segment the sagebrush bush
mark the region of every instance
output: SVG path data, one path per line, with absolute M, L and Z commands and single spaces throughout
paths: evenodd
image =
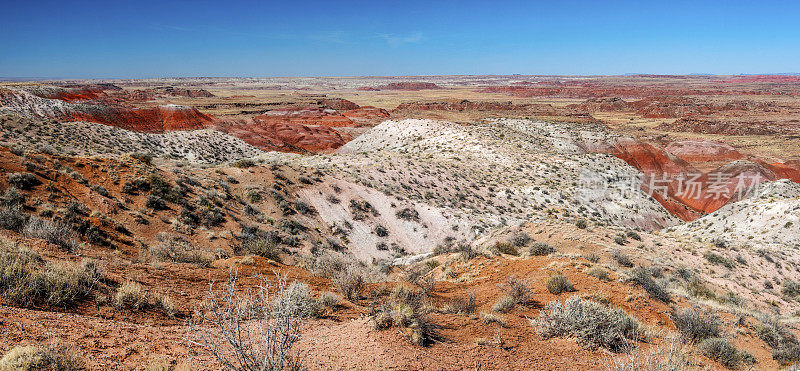
M 573 284 L 567 279 L 567 277 L 560 273 L 550 276 L 546 282 L 546 287 L 549 292 L 555 295 L 557 295 L 563 292 L 571 292 L 575 291 Z
M 17 207 L 11 208 L 2 207 L 4 208 L 0 208 L 0 228 L 10 230 L 17 232 L 21 232 L 27 223 L 28 222 L 28 218 L 27 214 L 23 212 Z
M 614 249 L 611 253 L 612 258 L 621 266 L 624 267 L 632 267 L 633 265 L 632 261 L 631 261 L 629 256 L 618 249 Z
M 720 337 L 722 333 L 721 321 L 717 315 L 710 311 L 706 311 L 696 307 L 694 308 L 689 308 L 674 312 L 670 316 L 678 330 L 685 339 L 696 342 L 715 337 Z
M 698 349 L 700 353 L 709 358 L 716 360 L 729 369 L 736 369 L 745 361 L 752 358 L 752 355 L 739 351 L 726 339 L 718 337 L 712 337 L 704 340 L 698 344 Z
M 374 309 L 372 313 L 372 317 L 375 329 L 381 330 L 393 327 L 398 328 L 413 344 L 421 346 L 426 345 L 441 337 L 438 331 L 439 326 L 430 321 L 427 315 L 417 308 L 401 303 L 393 304 L 386 303 Z
M 555 248 L 544 242 L 534 242 L 529 249 L 529 254 L 532 256 L 541 256 L 548 255 L 557 251 Z
M 655 281 L 649 271 L 641 267 L 637 267 L 631 271 L 629 281 L 642 288 L 652 297 L 663 302 L 668 303 L 671 301 L 671 297 L 667 289 L 665 284 L 661 284 Z
M 508 241 L 516 247 L 523 247 L 528 245 L 532 240 L 532 237 L 527 233 L 522 231 L 514 234 L 512 236 Z
M 281 239 L 280 235 L 274 231 L 264 231 L 260 229 L 244 229 L 240 237 L 241 241 L 240 248 L 244 252 L 260 256 L 279 262 L 281 261 L 280 256 L 281 250 L 279 246 Z
M 536 319 L 532 323 L 540 335 L 545 338 L 568 336 L 573 336 L 584 346 L 591 348 L 604 347 L 615 352 L 623 351 L 633 342 L 641 340 L 644 329 L 640 322 L 629 315 L 623 310 L 606 306 L 592 301 L 573 296 L 562 302 L 554 301 L 547 304 Z
M 274 298 L 273 304 L 275 313 L 291 317 L 300 317 L 305 318 L 321 316 L 324 309 L 323 304 L 314 297 L 310 288 L 307 284 L 294 281 L 288 287 Z
M 597 278 L 603 281 L 607 281 L 610 279 L 609 274 L 610 276 L 610 272 L 606 269 L 602 267 L 598 266 L 594 266 L 588 269 L 587 269 L 585 273 L 590 276 Z

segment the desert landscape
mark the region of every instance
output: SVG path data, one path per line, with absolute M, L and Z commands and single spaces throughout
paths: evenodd
M 594 76 L 489 75 L 458 76 L 104 79 L 0 82 L 0 118 L 0 369 L 250 370 L 279 369 L 526 369 L 672 370 L 715 369 L 796 369 L 800 359 L 800 77 L 793 75 L 650 75 Z

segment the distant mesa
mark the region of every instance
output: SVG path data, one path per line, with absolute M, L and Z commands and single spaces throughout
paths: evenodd
M 363 91 L 373 91 L 388 90 L 411 91 L 415 91 L 431 89 L 441 89 L 441 87 L 434 83 L 426 82 L 397 82 L 395 83 L 391 83 L 374 87 L 361 87 L 356 90 Z

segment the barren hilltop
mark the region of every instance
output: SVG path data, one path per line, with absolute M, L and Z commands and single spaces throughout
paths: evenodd
M 57 369 L 193 370 L 240 369 L 598 369 L 602 370 L 795 369 L 800 361 L 797 321 L 800 311 L 800 83 L 796 76 L 514 76 L 471 76 L 292 78 L 186 78 L 9 82 L 0 85 L 0 370 Z

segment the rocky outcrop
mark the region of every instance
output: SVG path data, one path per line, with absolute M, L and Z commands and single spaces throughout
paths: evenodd
M 212 117 L 204 114 L 192 107 L 175 105 L 164 105 L 151 108 L 135 109 L 120 108 L 96 105 L 76 105 L 68 115 L 71 121 L 83 121 L 99 123 L 139 132 L 154 133 L 162 133 L 167 131 L 184 130 L 195 130 L 209 127 L 216 120 Z
M 348 134 L 342 133 L 330 127 L 324 126 L 313 126 L 289 122 L 272 122 L 268 120 L 255 119 L 229 123 L 217 128 L 219 130 L 241 139 L 250 144 L 263 150 L 300 153 L 307 152 L 332 152 L 339 148 L 352 139 Z

